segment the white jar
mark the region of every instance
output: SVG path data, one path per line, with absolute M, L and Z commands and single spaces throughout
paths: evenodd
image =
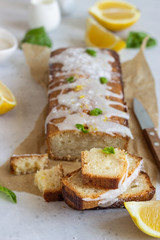
M 31 28 L 35 28 L 39 27 L 44 26 L 47 31 L 55 30 L 60 23 L 61 18 L 60 9 L 57 0 L 31 0 L 29 4 L 29 24 Z
M 66 15 L 70 14 L 73 10 L 73 8 L 75 4 L 75 0 L 58 0 L 62 14 L 65 15 Z

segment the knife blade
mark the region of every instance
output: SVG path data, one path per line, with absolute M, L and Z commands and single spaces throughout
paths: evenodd
M 156 131 L 154 127 L 154 125 L 149 115 L 146 110 L 142 104 L 138 99 L 134 98 L 133 103 L 133 109 L 136 117 L 139 123 L 144 135 L 145 139 L 152 154 L 157 165 L 160 171 L 160 140 Z

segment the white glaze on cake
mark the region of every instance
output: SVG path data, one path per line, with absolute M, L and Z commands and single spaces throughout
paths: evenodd
M 126 107 L 126 105 L 116 101 L 109 100 L 108 97 L 114 97 L 118 99 L 123 99 L 123 93 L 121 92 L 118 94 L 113 92 L 111 87 L 100 83 L 100 77 L 106 77 L 110 83 L 114 81 L 114 77 L 119 75 L 119 73 L 113 73 L 111 63 L 113 63 L 114 59 L 107 50 L 103 51 L 96 49 L 96 57 L 91 56 L 85 52 L 85 48 L 68 48 L 61 53 L 52 57 L 49 64 L 58 63 L 62 64 L 61 72 L 57 72 L 56 76 L 61 77 L 56 81 L 52 82 L 52 76 L 50 76 L 50 81 L 48 95 L 55 91 L 59 91 L 58 96 L 50 99 L 50 101 L 58 100 L 58 106 L 65 105 L 66 109 L 58 109 L 55 107 L 51 110 L 46 120 L 46 126 L 54 119 L 64 117 L 64 121 L 54 124 L 61 130 L 76 130 L 75 124 L 84 124 L 88 126 L 90 132 L 98 131 L 113 135 L 117 133 L 123 136 L 123 137 L 128 136 L 132 138 L 132 135 L 128 127 L 127 127 L 115 122 L 108 121 L 110 117 L 114 116 L 126 119 L 126 120 L 130 119 L 128 113 L 119 110 L 110 105 L 116 105 Z M 98 108 L 102 110 L 102 114 L 98 116 L 90 116 L 87 112 L 95 108 Z M 74 76 L 74 82 L 70 83 L 66 82 L 66 76 Z M 71 90 L 64 94 L 65 89 L 71 89 Z
M 97 53 L 96 57 L 93 57 L 86 53 L 84 48 L 68 48 L 60 54 L 57 55 L 51 58 L 50 59 L 50 64 L 55 63 L 62 63 L 63 65 L 61 74 L 59 71 L 56 75 L 57 77 L 60 76 L 64 76 L 62 75 L 69 73 L 67 74 L 73 75 L 78 73 L 84 75 L 84 74 L 88 75 L 91 79 L 96 79 L 100 76 L 106 77 L 110 80 L 111 80 L 111 76 L 112 66 L 107 63 L 112 62 L 114 62 L 114 58 L 110 55 L 109 55 L 107 49 L 105 52 L 99 51 L 95 49 Z

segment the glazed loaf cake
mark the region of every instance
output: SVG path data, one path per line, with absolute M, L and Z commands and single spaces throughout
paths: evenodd
M 94 147 L 103 148 L 109 146 L 117 147 L 123 149 L 127 149 L 128 142 L 132 135 L 128 126 L 128 121 L 129 117 L 124 99 L 122 77 L 119 58 L 116 52 L 110 50 L 100 49 L 70 48 L 65 49 L 59 49 L 51 53 L 50 64 L 50 73 L 49 77 L 48 98 L 49 102 L 48 109 L 48 115 L 46 121 L 46 129 L 48 152 L 50 158 L 60 160 L 73 160 L 80 159 L 80 153 L 84 150 L 89 150 Z

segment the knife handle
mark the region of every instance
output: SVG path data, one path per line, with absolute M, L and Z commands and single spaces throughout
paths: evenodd
M 144 136 L 151 151 L 153 155 L 157 165 L 160 171 L 160 140 L 157 134 L 157 133 L 154 128 L 148 128 L 143 130 Z

